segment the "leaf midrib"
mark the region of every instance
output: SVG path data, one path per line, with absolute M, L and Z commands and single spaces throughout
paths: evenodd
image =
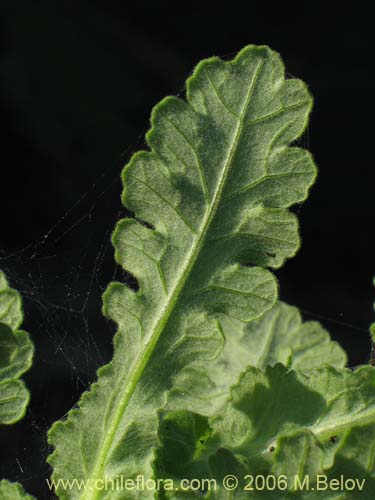
M 340 434 L 349 428 L 357 426 L 363 426 L 370 423 L 373 423 L 375 418 L 375 409 L 372 405 L 369 410 L 365 412 L 361 412 L 359 415 L 355 416 L 348 414 L 346 419 L 337 419 L 337 424 L 333 419 L 331 424 L 326 426 L 317 424 L 310 427 L 311 431 L 322 441 L 329 439 L 330 436 Z
M 264 62 L 261 58 L 258 63 L 244 100 L 235 131 L 222 168 L 222 175 L 213 196 L 211 207 L 204 218 L 196 241 L 185 260 L 181 276 L 166 302 L 165 306 L 156 320 L 152 329 L 153 333 L 145 344 L 133 366 L 128 382 L 123 384 L 128 375 L 127 370 L 121 378 L 119 386 L 125 385 L 124 393 L 111 420 L 111 424 L 102 445 L 94 466 L 91 477 L 88 482 L 102 477 L 112 443 L 128 404 L 145 369 L 157 343 L 166 325 L 186 283 L 202 248 L 211 223 L 217 211 L 228 175 L 231 169 L 232 161 L 240 139 L 243 128 L 243 120 L 247 110 L 262 66 Z M 86 490 L 79 500 L 96 500 L 101 491 Z
M 375 408 L 371 407 L 370 411 L 353 418 L 349 413 L 346 420 L 341 419 L 340 423 L 335 424 L 333 420 L 332 424 L 324 426 L 324 425 L 315 424 L 305 427 L 305 429 L 310 431 L 322 443 L 328 441 L 331 437 L 343 434 L 346 430 L 358 427 L 362 427 L 368 424 L 374 423 L 375 415 Z M 275 436 L 270 442 L 266 443 L 262 453 L 268 455 L 270 446 L 276 447 L 278 435 Z

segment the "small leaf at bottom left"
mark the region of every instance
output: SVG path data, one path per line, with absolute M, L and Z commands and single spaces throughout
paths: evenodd
M 34 500 L 36 498 L 26 493 L 23 488 L 19 483 L 12 483 L 3 479 L 0 483 L 0 500 Z

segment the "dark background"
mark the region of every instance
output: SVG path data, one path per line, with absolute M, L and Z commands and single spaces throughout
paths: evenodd
M 298 255 L 279 272 L 281 298 L 300 307 L 306 319 L 319 319 L 348 352 L 351 366 L 368 361 L 370 349 L 367 330 L 374 317 L 372 306 L 375 293 L 370 282 L 375 271 L 373 244 L 374 197 L 373 148 L 374 85 L 373 30 L 369 13 L 363 10 L 363 2 L 331 13 L 315 4 L 292 9 L 285 4 L 276 11 L 270 4 L 229 2 L 224 6 L 189 5 L 136 2 L 1 1 L 0 74 L 1 136 L 1 198 L 0 267 L 6 272 L 12 285 L 23 293 L 25 309 L 25 327 L 31 334 L 36 346 L 35 365 L 25 377 L 33 398 L 26 417 L 19 424 L 0 431 L 2 454 L 0 477 L 21 481 L 39 499 L 50 498 L 43 480 L 50 472 L 44 461 L 48 451 L 45 434 L 52 422 L 65 414 L 95 377 L 96 367 L 110 359 L 113 328 L 100 314 L 101 294 L 111 279 L 125 279 L 122 271 L 115 267 L 109 238 L 116 220 L 125 213 L 120 203 L 120 170 L 134 151 L 144 146 L 143 140 L 152 106 L 165 95 L 182 93 L 186 78 L 200 59 L 214 55 L 230 58 L 247 43 L 267 44 L 281 53 L 289 74 L 306 80 L 316 101 L 309 128 L 300 143 L 312 150 L 321 173 L 308 201 L 298 209 L 303 245 Z

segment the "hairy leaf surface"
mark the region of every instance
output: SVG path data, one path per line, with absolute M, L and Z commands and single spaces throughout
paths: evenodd
M 0 424 L 12 424 L 16 422 L 24 416 L 29 399 L 29 393 L 23 381 L 18 378 L 31 367 L 34 348 L 27 332 L 18 329 L 23 321 L 22 304 L 21 298 L 18 292 L 10 288 L 5 277 L 4 273 L 0 270 Z
M 369 499 L 375 496 L 375 370 L 371 367 L 362 367 L 353 372 L 347 369 L 324 368 L 313 370 L 307 375 L 289 370 L 278 363 L 264 372 L 252 367 L 242 376 L 238 385 L 233 388 L 231 400 L 222 415 L 209 418 L 187 412 L 170 413 L 161 423 L 160 438 L 161 443 L 155 468 L 156 476 L 162 478 L 174 478 L 177 484 L 183 478 L 214 478 L 218 486 L 216 491 L 164 492 L 160 498 L 196 498 L 227 499 L 257 498 L 262 499 Z M 250 480 L 246 475 L 285 477 L 287 483 L 280 483 L 280 488 L 245 490 Z M 325 475 L 329 480 L 340 479 L 341 475 L 360 481 L 358 487 L 350 491 L 327 491 L 324 487 Z M 223 489 L 223 478 L 229 473 L 239 479 L 238 487 L 231 491 Z M 305 491 L 299 487 L 308 476 L 309 487 Z M 321 476 L 322 491 L 318 490 L 317 475 Z
M 259 319 L 245 325 L 233 319 L 223 319 L 224 330 L 227 334 L 223 349 L 215 359 L 209 362 L 197 361 L 189 365 L 180 372 L 169 395 L 168 409 L 173 410 L 187 410 L 206 415 L 213 415 L 219 413 L 227 402 L 230 387 L 236 383 L 241 373 L 249 366 L 265 369 L 269 365 L 274 365 L 278 362 L 305 373 L 322 366 L 333 366 L 342 369 L 346 364 L 346 354 L 337 342 L 331 341 L 329 334 L 317 321 L 302 322 L 298 309 L 282 302 L 278 302 Z
M 16 483 L 12 483 L 5 480 L 0 480 L 0 500 L 35 500 L 35 498 L 29 495 L 25 492 L 20 484 Z
M 61 499 L 122 499 L 124 494 L 96 489 L 95 482 L 124 475 L 127 479 L 142 474 L 150 478 L 157 435 L 157 410 L 166 404 L 166 394 L 176 374 L 194 360 L 215 358 L 231 331 L 225 331 L 225 320 L 229 318 L 250 323 L 272 307 L 276 298 L 276 281 L 266 267 L 278 267 L 297 250 L 299 243 L 296 217 L 286 209 L 292 204 L 304 200 L 315 177 L 315 168 L 309 152 L 288 145 L 304 131 L 311 106 L 311 99 L 305 85 L 299 80 L 284 80 L 284 66 L 277 54 L 266 47 L 248 46 L 231 63 L 214 58 L 201 62 L 187 82 L 187 101 L 172 97 L 166 98 L 153 109 L 150 129 L 146 137 L 150 150 L 136 153 L 123 171 L 123 204 L 135 214 L 135 218 L 119 221 L 113 236 L 117 262 L 138 279 L 139 289 L 136 293 L 122 283 L 111 283 L 104 297 L 104 313 L 118 324 L 112 363 L 99 370 L 98 381 L 82 398 L 77 409 L 70 412 L 67 419 L 54 425 L 50 433 L 50 443 L 56 448 L 49 461 L 54 466 L 54 478 L 78 478 L 90 481 L 84 491 L 74 489 L 58 492 Z M 153 492 L 131 491 L 126 497 L 151 498 Z

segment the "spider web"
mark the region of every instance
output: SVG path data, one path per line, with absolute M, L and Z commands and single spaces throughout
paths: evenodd
M 22 328 L 29 332 L 35 346 L 35 355 L 32 368 L 23 377 L 31 393 L 31 400 L 26 417 L 15 425 L 1 428 L 2 457 L 0 469 L 0 477 L 21 482 L 27 491 L 41 499 L 54 497 L 48 490 L 44 479 L 50 476 L 50 469 L 45 460 L 50 451 L 46 439 L 46 433 L 54 421 L 63 417 L 77 402 L 81 393 L 95 380 L 98 367 L 108 362 L 112 355 L 112 341 L 116 326 L 104 318 L 101 312 L 101 297 L 109 282 L 118 280 L 134 285 L 132 278 L 115 263 L 110 237 L 116 221 L 131 214 L 121 205 L 120 196 L 122 188 L 119 174 L 121 167 L 104 170 L 101 175 L 57 221 L 48 231 L 23 248 L 11 253 L 0 248 L 0 268 L 4 271 L 11 286 L 22 294 L 25 317 Z M 123 158 L 128 158 L 131 154 L 123 153 Z

